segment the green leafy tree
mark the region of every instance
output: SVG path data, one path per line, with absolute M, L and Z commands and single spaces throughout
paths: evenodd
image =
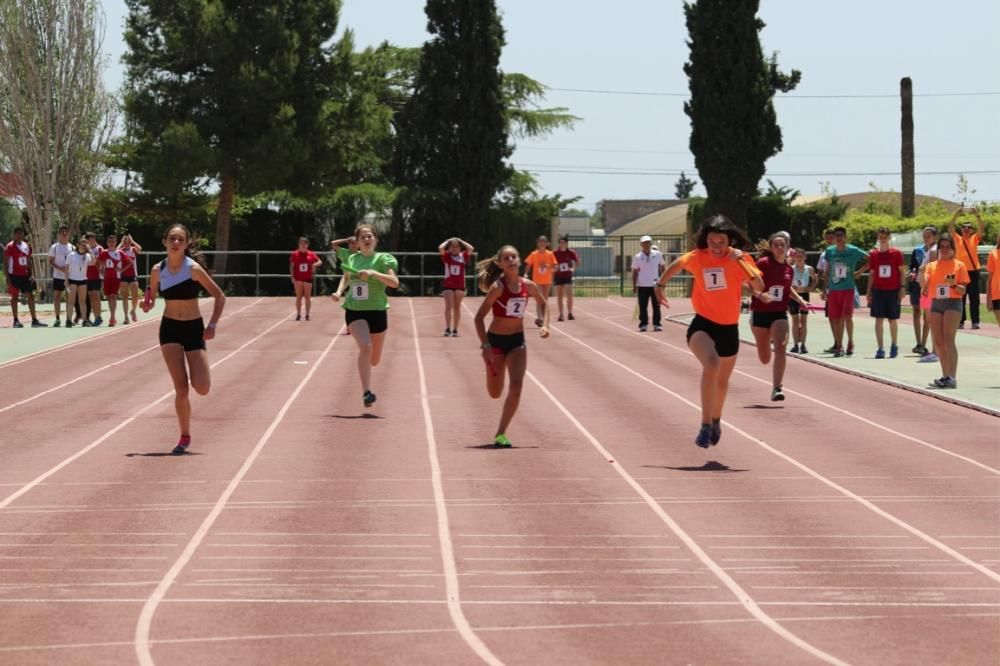
M 689 37 L 690 58 L 683 68 L 689 79 L 690 99 L 683 108 L 691 120 L 690 146 L 700 176 L 708 195 L 705 205 L 705 214 L 723 213 L 739 225 L 745 227 L 748 207 L 765 172 L 765 161 L 782 150 L 782 138 L 773 104 L 775 91 L 789 92 L 800 82 L 801 74 L 797 69 L 786 75 L 779 71 L 776 54 L 765 60 L 758 34 L 765 25 L 757 16 L 759 0 L 697 0 L 683 4 Z
M 694 188 L 698 184 L 695 180 L 688 178 L 682 170 L 680 176 L 675 185 L 675 195 L 677 199 L 686 199 L 690 198 Z
M 125 106 L 133 140 L 138 144 L 135 155 L 147 187 L 169 193 L 181 189 L 183 184 L 207 175 L 219 182 L 219 200 L 215 237 L 215 249 L 228 250 L 232 204 L 236 193 L 252 194 L 270 189 L 310 190 L 324 187 L 331 170 L 322 160 L 330 157 L 330 142 L 323 138 L 324 123 L 337 112 L 329 106 L 338 69 L 334 42 L 341 0 L 275 0 L 247 3 L 230 0 L 125 0 L 129 10 L 125 36 L 128 47 L 124 60 L 127 70 Z M 216 269 L 223 273 L 226 263 L 225 254 L 216 261 Z
M 410 228 L 413 241 L 419 245 L 433 245 L 452 233 L 468 234 L 467 230 L 486 225 L 492 201 L 509 178 L 510 170 L 505 161 L 512 151 L 508 141 L 508 117 L 499 62 L 504 42 L 504 33 L 494 0 L 427 0 L 425 10 L 431 39 L 424 45 L 412 95 L 399 116 L 394 168 L 397 182 L 402 188 L 399 204 L 410 211 Z

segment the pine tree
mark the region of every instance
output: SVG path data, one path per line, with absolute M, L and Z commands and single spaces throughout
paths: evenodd
M 492 200 L 508 179 L 509 167 L 504 163 L 512 151 L 508 143 L 508 120 L 505 107 L 503 77 L 499 64 L 504 34 L 494 0 L 426 0 L 427 30 L 434 37 L 424 45 L 412 95 L 398 118 L 398 140 L 394 163 L 397 182 L 404 188 L 400 202 L 409 214 L 411 240 L 418 246 L 434 246 L 446 235 L 463 234 L 467 230 L 485 225 Z
M 757 16 L 759 0 L 697 0 L 683 4 L 689 35 L 690 60 L 683 68 L 689 79 L 691 98 L 683 107 L 691 121 L 690 147 L 700 176 L 708 195 L 705 205 L 706 216 L 721 212 L 745 229 L 748 206 L 765 172 L 765 161 L 782 150 L 782 138 L 773 104 L 775 91 L 787 92 L 795 88 L 802 75 L 796 69 L 787 75 L 779 71 L 775 54 L 768 60 L 764 58 L 758 34 L 765 25 Z
M 690 198 L 694 188 L 698 184 L 695 180 L 688 178 L 682 170 L 679 178 L 675 184 L 675 195 L 677 199 L 686 199 Z

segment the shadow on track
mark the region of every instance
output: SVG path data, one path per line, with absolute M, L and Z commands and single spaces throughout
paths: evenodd
M 717 461 L 709 461 L 700 467 L 688 466 L 679 466 L 681 467 L 667 466 L 644 465 L 645 468 L 668 469 L 677 471 L 694 472 L 724 472 L 728 473 L 745 472 L 750 471 L 746 469 L 735 469 Z
M 182 454 L 175 454 L 171 452 L 158 452 L 136 453 L 129 453 L 125 454 L 125 457 L 171 457 L 178 458 L 192 456 L 204 455 L 203 453 L 192 451 L 188 451 Z
M 784 409 L 784 406 L 778 405 L 750 404 L 752 405 L 744 405 L 742 409 L 772 410 L 777 410 Z
M 493 450 L 515 450 L 522 449 L 520 450 L 537 449 L 541 447 L 536 446 L 522 446 L 514 445 L 510 447 L 501 447 L 491 442 L 486 444 L 472 445 L 464 447 L 468 449 Z
M 384 417 L 369 413 L 363 413 L 356 415 L 344 415 L 336 414 L 330 415 L 329 414 L 330 418 L 343 419 L 383 419 Z

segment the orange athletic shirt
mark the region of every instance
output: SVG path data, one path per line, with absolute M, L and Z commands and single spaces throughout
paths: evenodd
M 761 275 L 750 254 L 744 253 L 739 261 L 734 261 L 729 254 L 720 258 L 713 255 L 708 249 L 691 251 L 681 257 L 680 266 L 693 275 L 692 303 L 696 313 L 706 319 L 721 325 L 733 325 L 739 322 L 741 296 L 743 283 Z
M 548 250 L 541 252 L 535 250 L 529 254 L 524 263 L 531 268 L 531 280 L 537 284 L 547 285 L 552 283 L 553 279 L 554 269 L 559 265 L 553 252 Z
M 990 294 L 992 299 L 996 300 L 1000 299 L 1000 248 L 994 248 L 988 256 L 987 269 L 990 274 Z
M 978 247 L 981 241 L 980 236 L 976 233 L 971 234 L 967 239 L 959 233 L 952 237 L 955 248 L 955 258 L 965 264 L 967 270 L 978 270 L 981 268 L 978 256 Z M 969 252 L 965 251 L 967 246 Z
M 953 287 L 947 286 L 945 279 L 947 275 L 954 275 L 956 284 L 969 285 L 970 279 L 965 264 L 955 259 L 941 260 L 928 263 L 925 269 L 925 274 L 927 286 L 927 295 L 931 298 L 961 298 L 961 294 Z M 938 288 L 943 287 L 943 291 Z

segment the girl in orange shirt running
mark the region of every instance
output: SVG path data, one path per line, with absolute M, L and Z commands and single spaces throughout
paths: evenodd
M 503 392 L 506 371 L 510 378 L 510 387 L 503 408 L 494 441 L 497 447 L 508 448 L 513 446 L 505 433 L 518 407 L 527 365 L 527 353 L 523 328 L 523 320 L 530 297 L 535 300 L 542 315 L 541 334 L 542 339 L 549 337 L 548 323 L 549 315 L 542 292 L 531 280 L 519 277 L 520 259 L 516 248 L 508 245 L 501 248 L 495 256 L 478 263 L 477 268 L 480 289 L 487 293 L 475 317 L 475 324 L 486 366 L 487 389 L 491 398 L 499 399 Z M 486 316 L 492 310 L 493 316 L 488 331 L 485 324 Z
M 542 297 L 545 307 L 539 303 L 535 324 L 540 327 L 543 323 L 543 313 L 547 307 L 548 299 L 553 281 L 555 269 L 559 265 L 555 255 L 550 249 L 548 240 L 546 236 L 540 236 L 536 242 L 536 250 L 530 253 L 525 260 L 526 272 L 526 277 L 535 283 Z
M 749 255 L 738 249 L 750 245 L 745 235 L 725 216 L 716 215 L 703 222 L 697 236 L 696 249 L 680 257 L 670 265 L 656 283 L 656 296 L 663 307 L 670 307 L 663 290 L 668 281 L 684 269 L 693 275 L 692 302 L 696 315 L 687 332 L 688 346 L 703 367 L 701 382 L 701 426 L 695 441 L 697 446 L 704 448 L 717 444 L 721 437 L 721 418 L 730 376 L 734 368 L 740 343 L 738 328 L 743 283 L 749 282 L 755 296 L 763 303 L 769 303 L 771 299 L 765 288 L 760 272 Z

